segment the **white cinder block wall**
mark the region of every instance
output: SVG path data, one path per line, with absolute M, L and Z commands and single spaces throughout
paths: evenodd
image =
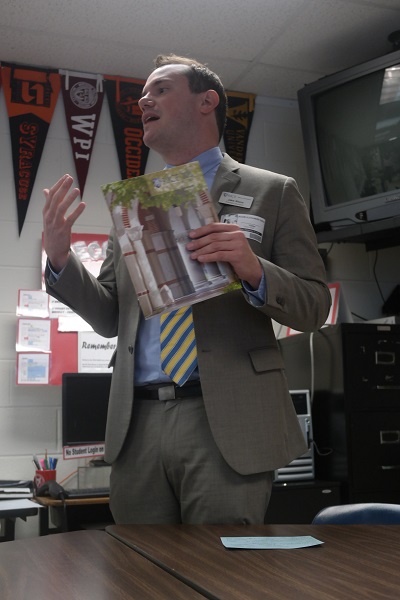
M 59 482 L 85 463 L 84 459 L 63 462 L 60 438 L 61 424 L 61 391 L 59 386 L 16 386 L 16 356 L 15 351 L 17 294 L 19 289 L 39 289 L 41 282 L 41 249 L 43 188 L 51 185 L 65 172 L 75 174 L 63 109 L 63 102 L 60 94 L 48 135 L 24 226 L 20 238 L 18 232 L 9 129 L 3 92 L 0 92 L 0 277 L 1 283 L 0 308 L 0 478 L 33 478 L 32 453 L 42 454 L 46 448 L 51 455 L 60 457 L 57 474 Z M 308 187 L 297 102 L 261 98 L 257 99 L 249 142 L 246 163 L 288 174 L 296 179 L 305 198 L 308 198 Z M 375 253 L 366 253 L 363 245 L 335 244 L 329 253 L 328 276 L 331 281 L 342 281 L 351 310 L 365 318 L 379 318 L 382 303 L 373 272 Z M 121 178 L 106 98 L 105 97 L 84 195 L 87 207 L 74 230 L 89 233 L 108 233 L 111 222 L 99 186 Z M 376 274 L 386 297 L 398 282 L 399 248 L 379 251 Z M 16 538 L 38 535 L 37 517 L 30 517 L 27 522 L 17 521 Z M 150 172 L 162 168 L 164 164 L 158 156 L 150 152 L 146 170 Z

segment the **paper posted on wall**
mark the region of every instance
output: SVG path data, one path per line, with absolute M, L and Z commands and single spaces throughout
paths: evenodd
M 229 264 L 219 262 L 204 264 L 192 259 L 186 248 L 190 231 L 206 224 L 218 221 L 199 163 L 195 161 L 176 167 L 104 185 L 101 188 L 107 203 L 128 269 L 142 310 L 145 318 L 208 299 L 240 287 L 238 280 Z

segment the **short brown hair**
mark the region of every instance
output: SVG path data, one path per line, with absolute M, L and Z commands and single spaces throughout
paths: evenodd
M 219 99 L 219 103 L 215 110 L 218 129 L 220 138 L 222 138 L 226 123 L 227 107 L 227 98 L 224 87 L 218 75 L 212 71 L 205 65 L 192 58 L 184 57 L 172 54 L 166 55 L 159 55 L 154 59 L 155 69 L 165 66 L 174 64 L 186 66 L 187 70 L 186 75 L 188 79 L 189 88 L 192 93 L 200 93 L 211 89 L 217 92 Z

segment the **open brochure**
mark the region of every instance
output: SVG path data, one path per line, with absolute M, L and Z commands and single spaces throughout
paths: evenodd
M 136 293 L 145 318 L 180 307 L 196 303 L 239 287 L 239 283 L 230 265 L 220 262 L 203 264 L 191 259 L 186 247 L 190 231 L 206 224 L 218 221 L 199 162 L 192 162 L 180 166 L 104 185 L 101 188 L 106 200 Z

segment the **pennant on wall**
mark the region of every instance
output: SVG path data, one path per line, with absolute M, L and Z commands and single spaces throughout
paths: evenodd
M 223 138 L 226 151 L 231 157 L 241 163 L 245 162 L 248 139 L 254 112 L 255 99 L 256 95 L 251 93 L 231 92 L 227 91 L 228 100 L 227 121 Z
M 42 153 L 58 96 L 60 87 L 60 77 L 58 73 L 52 70 L 42 70 L 29 67 L 8 64 L 2 68 L 4 91 L 9 120 L 12 150 L 12 155 L 17 206 L 19 234 L 21 234 Z
M 62 82 L 62 92 L 64 103 L 65 113 L 71 144 L 81 197 L 83 196 L 86 181 L 92 152 L 103 101 L 103 75 L 73 73 L 68 71 L 60 71 Z
M 122 179 L 144 175 L 149 149 L 143 144 L 143 129 L 141 117 L 142 114 L 138 104 L 145 81 L 141 80 L 114 76 L 105 76 L 105 85 L 117 149 Z

